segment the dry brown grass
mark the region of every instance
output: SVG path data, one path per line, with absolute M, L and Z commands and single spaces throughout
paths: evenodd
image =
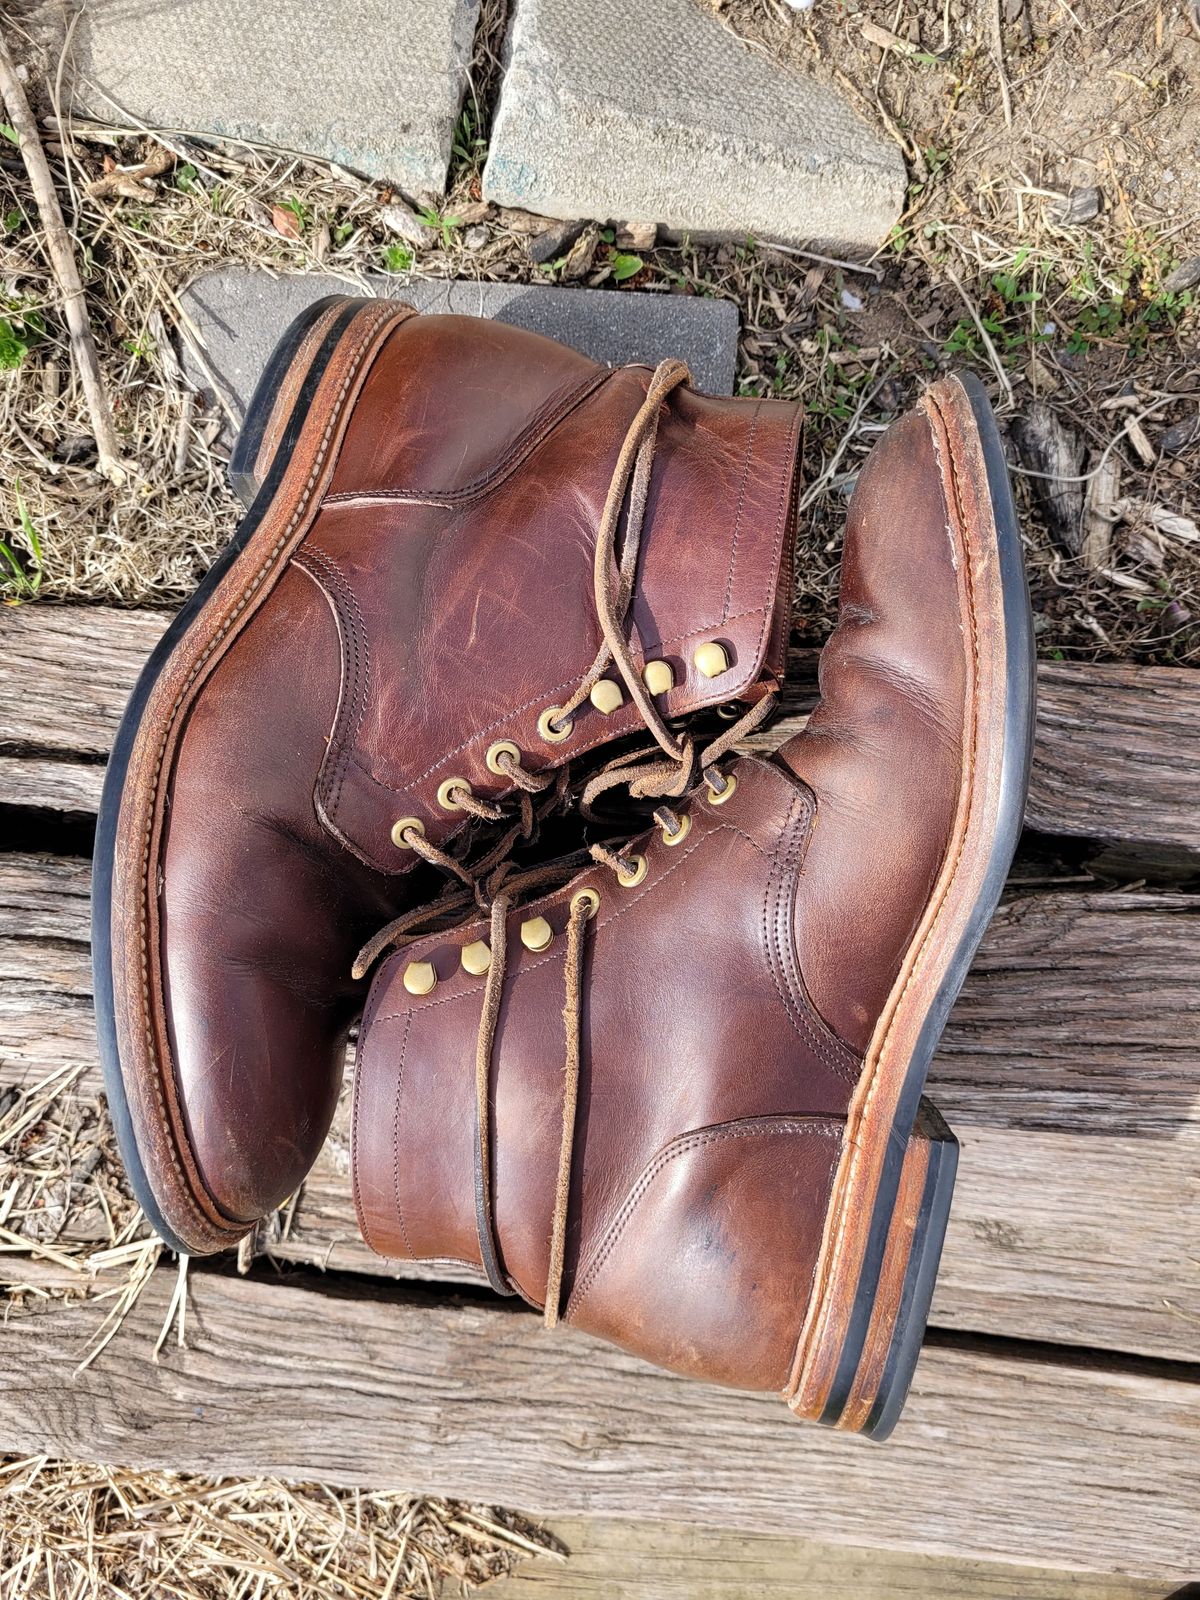
M 296 1600 L 383 1600 L 461 1592 L 507 1572 L 522 1556 L 559 1554 L 545 1532 L 508 1512 L 398 1494 L 336 1489 L 317 1484 L 287 1484 L 274 1479 L 234 1480 L 57 1463 L 37 1457 L 0 1463 L 0 1586 L 6 1600 L 137 1600 L 150 1596 L 188 1600 L 261 1600 L 274 1595 Z
M 1078 462 L 1064 517 L 1049 516 L 1032 453 L 1012 450 L 1041 652 L 1192 664 L 1200 660 L 1200 287 L 1173 287 L 1188 262 L 1200 284 L 1200 96 L 1200 27 L 1194 5 L 1153 0 L 1095 0 L 1083 9 L 1055 0 L 948 0 L 934 8 L 893 0 L 791 12 L 772 0 L 701 0 L 741 37 L 795 69 L 823 76 L 854 101 L 865 118 L 901 145 L 911 178 L 906 213 L 873 262 L 878 276 L 826 275 L 804 314 L 775 275 L 783 305 L 746 332 L 753 359 L 779 392 L 809 399 L 819 460 L 826 459 L 843 420 L 866 398 L 831 489 L 812 506 L 811 546 L 837 545 L 841 498 L 878 427 L 945 365 L 971 367 L 985 380 L 1004 426 L 1031 416 L 1053 419 Z M 1062 221 L 1060 197 L 1097 190 L 1099 212 L 1068 225 Z M 807 620 L 818 635 L 826 625 L 830 587 L 822 581 L 808 598 Z M 1092 524 L 1109 532 L 1079 548 L 1087 491 L 1103 487 Z
M 761 0 L 705 0 L 756 47 L 833 78 L 904 147 L 913 174 L 909 211 L 869 271 L 850 271 L 750 242 L 644 251 L 644 270 L 618 290 L 605 243 L 582 281 L 622 293 L 624 288 L 715 295 L 736 301 L 743 318 L 739 383 L 744 391 L 802 398 L 810 409 L 806 449 L 810 494 L 798 568 L 802 635 L 819 640 L 832 624 L 845 498 L 864 455 L 881 428 L 947 365 L 974 367 L 987 383 L 1006 425 L 1042 400 L 1076 447 L 1079 500 L 1102 460 L 1120 467 L 1120 483 L 1101 508 L 1113 527 L 1107 549 L 1085 561 L 1044 511 L 1031 461 L 1016 462 L 1042 652 L 1172 662 L 1200 660 L 1200 541 L 1195 538 L 1200 425 L 1195 442 L 1172 446 L 1200 416 L 1197 311 L 1189 289 L 1172 294 L 1165 285 L 1200 241 L 1195 160 L 1179 163 L 1166 195 L 1131 165 L 1131 128 L 1159 125 L 1185 100 L 1174 55 L 1184 7 L 1092 6 L 1082 34 L 1051 0 L 1029 0 L 1030 37 L 1006 28 L 1004 73 L 1013 126 L 1005 124 L 988 6 L 947 5 L 933 19 L 920 8 L 873 0 L 853 12 L 828 6 L 801 15 Z M 44 548 L 43 593 L 136 602 L 179 600 L 193 586 L 237 521 L 222 461 L 211 445 L 218 425 L 188 394 L 174 354 L 194 333 L 179 308 L 178 289 L 199 272 L 234 262 L 280 273 L 320 269 L 359 289 L 395 242 L 379 219 L 392 198 L 379 184 L 261 150 L 172 137 L 179 158 L 147 202 L 88 198 L 106 157 L 130 164 L 155 146 L 147 132 L 85 128 L 69 120 L 46 134 L 87 273 L 89 304 L 134 477 L 120 490 L 91 471 L 81 398 L 67 358 L 35 221 L 18 172 L 0 173 L 0 213 L 21 220 L 0 242 L 6 296 L 46 317 L 47 332 L 0 394 L 0 513 L 15 544 L 24 543 L 15 502 L 19 488 Z M 452 220 L 430 233 L 411 269 L 425 278 L 444 275 L 509 281 L 561 278 L 562 264 L 537 269 L 526 246 L 537 223 L 477 199 L 505 6 L 488 0 L 471 76 L 474 84 L 442 216 Z M 1116 28 L 1118 43 L 1147 34 L 1150 65 L 1131 54 L 1096 72 L 1094 148 L 1085 159 L 1056 143 L 1062 85 Z M 1097 182 L 1104 209 L 1083 227 L 1056 224 L 1053 197 L 1086 179 Z M 864 22 L 916 41 L 917 51 L 879 50 L 863 37 Z M 292 206 L 301 219 L 301 238 L 283 238 L 271 212 Z M 1073 126 L 1086 121 L 1088 102 L 1071 95 Z

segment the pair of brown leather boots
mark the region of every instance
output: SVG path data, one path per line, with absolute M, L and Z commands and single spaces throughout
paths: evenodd
M 945 378 L 879 440 L 849 505 L 839 626 L 821 656 L 821 702 L 804 731 L 767 760 L 735 754 L 772 709 L 786 666 L 801 413 L 786 402 L 701 397 L 679 362 L 611 371 L 541 337 L 486 321 L 418 315 L 400 303 L 324 300 L 292 327 L 264 376 L 234 456 L 234 480 L 254 502 L 231 546 L 161 643 L 139 681 L 111 758 L 97 840 L 94 905 L 96 999 L 110 1104 L 135 1192 L 166 1242 L 191 1254 L 229 1247 L 299 1187 L 325 1136 L 338 1098 L 347 1032 L 361 1012 L 353 1120 L 353 1187 L 364 1238 L 385 1255 L 450 1259 L 507 1293 L 668 1368 L 727 1385 L 780 1391 L 798 1414 L 881 1438 L 899 1414 L 920 1346 L 953 1184 L 956 1142 L 920 1093 L 932 1051 L 1000 891 L 1021 824 L 1032 718 L 1031 631 L 1018 535 L 1000 441 L 975 381 Z

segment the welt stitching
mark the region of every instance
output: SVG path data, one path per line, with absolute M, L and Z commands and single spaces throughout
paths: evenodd
M 931 439 L 944 488 L 949 487 L 947 510 L 956 510 L 965 554 L 963 565 L 970 621 L 973 670 L 972 692 L 977 697 L 979 668 L 979 647 L 974 590 L 970 526 L 962 499 L 962 491 L 954 458 L 953 437 L 947 418 L 931 393 L 924 398 L 945 434 L 945 449 L 933 422 L 927 417 Z M 874 1060 L 858 1123 L 865 1122 L 880 1088 L 879 1066 L 893 1034 L 902 1003 L 916 977 L 934 930 L 931 922 L 912 961 L 907 978 L 893 1004 L 892 1015 Z M 825 1298 L 809 1349 L 822 1336 L 830 1314 L 830 1297 L 845 1250 L 847 1229 L 838 1225 L 825 1281 Z M 838 1218 L 840 1224 L 862 1160 L 863 1143 L 856 1139 L 850 1144 Z M 978 739 L 978 714 L 976 710 L 967 762 L 966 780 L 968 813 L 974 788 Z M 943 904 L 960 869 L 966 836 L 965 826 L 956 845 L 954 858 L 942 892 Z M 947 527 L 953 547 L 953 534 L 948 521 Z M 797 1360 L 803 1356 L 798 1344 Z M 794 1381 L 802 1381 L 803 1371 Z
M 624 1201 L 578 1286 L 571 1295 L 565 1315 L 571 1317 L 589 1294 L 603 1266 L 620 1239 L 634 1211 L 650 1185 L 663 1169 L 678 1156 L 707 1145 L 738 1138 L 811 1132 L 827 1137 L 841 1138 L 844 1125 L 832 1119 L 770 1118 L 757 1125 L 748 1120 L 724 1127 L 713 1128 L 686 1135 L 659 1151 L 644 1170 Z
M 390 321 L 398 325 L 414 314 L 406 308 L 399 316 L 388 302 L 386 311 L 370 309 L 359 314 L 367 327 L 351 357 L 317 447 L 310 470 L 288 522 L 217 629 L 195 660 L 166 715 L 150 779 L 141 847 L 138 935 L 145 1046 L 148 1058 L 156 1060 L 151 1013 L 152 1002 L 149 967 L 149 932 L 150 858 L 158 793 L 166 751 L 180 709 L 197 677 L 236 624 L 305 514 L 324 465 L 335 426 L 341 420 L 341 406 L 378 331 Z M 157 1072 L 150 1077 L 170 1161 L 182 1188 L 182 1201 L 204 1228 L 226 1233 L 238 1232 L 236 1225 L 226 1225 L 208 1216 L 197 1201 L 179 1156 L 160 1077 Z
M 494 487 L 542 443 L 554 429 L 547 425 L 552 422 L 556 425 L 572 410 L 627 367 L 592 374 L 572 387 L 555 391 L 516 438 L 488 469 L 457 490 L 383 488 L 367 491 L 340 490 L 324 497 L 324 504 L 329 505 L 368 500 L 414 500 L 453 505 L 469 500 Z
M 727 617 L 730 605 L 735 571 L 739 549 L 745 498 L 755 440 L 763 403 L 760 398 L 755 407 L 751 422 L 737 501 L 734 533 L 721 618 L 722 624 Z

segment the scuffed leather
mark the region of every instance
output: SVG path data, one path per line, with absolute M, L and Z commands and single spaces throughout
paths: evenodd
M 667 848 L 657 830 L 630 842 L 649 862 L 644 883 L 626 890 L 600 866 L 508 916 L 508 964 L 491 1065 L 494 1233 L 503 1269 L 514 1289 L 536 1306 L 545 1298 L 562 1111 L 565 927 L 571 896 L 590 884 L 602 901 L 586 932 L 580 1082 L 568 1214 L 564 1319 L 668 1368 L 745 1388 L 784 1388 L 793 1365 L 851 1108 L 871 1034 L 942 866 L 962 786 L 969 665 L 955 544 L 929 425 L 920 411 L 892 427 L 864 467 L 849 510 L 839 626 L 821 658 L 822 701 L 806 729 L 769 762 L 746 758 L 729 767 L 738 787 L 722 806 L 701 789 L 684 808 L 692 823 L 684 843 Z M 416 942 L 381 965 L 359 1043 L 352 1150 L 356 1203 L 364 1238 L 382 1254 L 481 1262 L 474 1201 L 474 1059 L 484 982 L 460 970 L 460 947 L 489 933 L 479 922 Z M 402 986 L 408 962 L 431 961 L 439 979 L 432 994 L 414 999 Z M 557 937 L 541 955 L 520 946 L 520 921 L 542 914 Z
M 739 1383 L 782 1384 L 795 1345 L 794 1296 L 814 1258 L 858 1059 L 832 1036 L 808 1003 L 796 961 L 792 927 L 794 875 L 812 824 L 811 796 L 790 775 L 766 762 L 739 762 L 737 794 L 721 808 L 693 799 L 689 838 L 672 849 L 650 834 L 632 846 L 648 855 L 649 871 L 641 886 L 627 891 L 601 866 L 510 915 L 508 973 L 493 1057 L 494 1210 L 504 1268 L 516 1289 L 535 1305 L 544 1297 L 561 1124 L 565 926 L 570 896 L 586 883 L 598 888 L 602 905 L 588 927 L 581 1073 L 567 1252 L 568 1320 L 666 1365 Z M 488 931 L 481 922 L 418 942 L 383 964 L 373 986 L 360 1041 L 353 1128 L 356 1201 L 365 1239 L 382 1254 L 480 1261 L 473 1193 L 474 1054 L 484 981 L 461 971 L 459 949 Z M 688 1244 L 692 1205 L 667 1224 L 686 1183 L 703 1196 L 720 1177 L 721 1193 L 743 1193 L 736 1156 L 723 1153 L 728 1138 L 741 1150 L 746 1119 L 818 1119 L 820 1128 L 776 1130 L 755 1156 L 765 1206 L 792 1205 L 761 1256 L 733 1249 L 742 1203 L 728 1213 L 727 1268 L 759 1283 L 767 1342 L 751 1349 L 740 1311 L 712 1321 L 702 1356 L 688 1353 L 685 1317 L 663 1319 L 673 1280 L 663 1259 Z M 712 1151 L 674 1164 L 661 1180 L 639 1190 L 640 1177 L 682 1140 L 702 1133 Z M 417 1000 L 404 990 L 402 973 L 411 960 L 430 960 L 440 979 L 433 993 Z M 542 955 L 520 945 L 520 920 L 544 915 L 559 937 Z M 691 1243 L 699 1273 L 705 1252 L 726 1249 L 702 1226 Z M 625 1216 L 628 1237 L 606 1266 L 596 1260 Z M 629 1299 L 635 1279 L 645 1314 Z
M 398 816 L 418 816 L 432 841 L 444 845 L 463 824 L 435 801 L 444 779 L 463 778 L 486 800 L 508 793 L 506 781 L 487 770 L 486 751 L 498 739 L 514 741 L 532 771 L 557 767 L 642 726 L 632 702 L 607 717 L 585 703 L 566 742 L 550 744 L 536 730 L 541 712 L 567 699 L 603 643 L 593 596 L 593 539 L 626 427 L 645 395 L 650 369 L 628 368 L 610 374 L 544 340 L 493 324 L 470 342 L 466 366 L 455 360 L 465 318 L 417 318 L 398 331 L 366 386 L 363 405 L 379 393 L 387 448 L 368 453 L 352 426 L 342 461 L 361 461 L 365 486 L 352 494 L 344 466 L 306 545 L 306 560 L 337 618 L 346 668 L 342 705 L 320 778 L 317 803 L 330 830 L 366 862 L 385 872 L 405 869 L 389 834 Z M 672 397 L 659 431 L 631 621 L 635 658 L 669 660 L 677 685 L 660 703 L 672 717 L 755 693 L 780 679 L 786 644 L 791 516 L 800 417 L 797 408 L 779 403 L 714 401 L 685 390 Z M 732 667 L 716 679 L 702 678 L 691 659 L 697 645 L 713 638 L 725 645 Z M 531 356 L 520 364 L 522 411 L 512 411 L 512 341 L 531 341 Z M 432 374 L 429 394 L 409 376 L 410 369 Z
M 443 881 L 390 842 L 391 823 L 402 814 L 423 817 L 430 838 L 445 843 L 464 823 L 435 802 L 442 777 L 461 774 L 488 798 L 509 798 L 507 782 L 486 772 L 482 755 L 496 737 L 515 738 L 532 767 L 563 762 L 634 727 L 628 713 L 607 719 L 585 706 L 571 741 L 547 747 L 534 734 L 536 714 L 588 668 L 600 640 L 591 596 L 593 538 L 619 438 L 646 394 L 645 368 L 612 373 L 533 333 L 466 318 L 412 317 L 387 338 L 352 415 L 329 493 L 290 565 L 198 693 L 170 779 L 166 835 L 159 859 L 162 995 L 180 1101 L 195 1162 L 214 1202 L 229 1219 L 252 1222 L 294 1193 L 325 1139 L 341 1080 L 344 1039 L 364 993 L 348 976 L 355 951 L 382 922 L 441 889 Z M 704 399 L 680 390 L 664 418 L 633 612 L 637 650 L 666 641 L 681 665 L 671 713 L 740 694 L 751 698 L 782 672 L 787 596 L 780 592 L 789 547 L 799 413 L 795 406 Z M 695 636 L 727 639 L 735 669 L 711 684 L 683 671 Z
M 820 655 L 820 701 L 803 732 L 783 746 L 778 756 L 818 797 L 819 823 L 805 858 L 796 899 L 797 936 L 808 990 L 825 1021 L 854 1049 L 864 1051 L 942 863 L 961 789 L 968 664 L 954 542 L 941 474 L 927 417 L 917 410 L 893 425 L 868 457 L 851 499 L 842 561 L 839 624 Z

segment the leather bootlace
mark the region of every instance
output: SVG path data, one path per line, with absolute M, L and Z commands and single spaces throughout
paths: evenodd
M 655 368 L 644 402 L 628 428 L 615 466 L 596 539 L 593 575 L 595 606 L 604 641 L 590 667 L 554 718 L 559 727 L 581 706 L 610 665 L 615 666 L 654 744 L 604 765 L 585 785 L 580 802 L 584 817 L 592 818 L 594 801 L 618 786 L 635 799 L 677 799 L 689 795 L 703 777 L 715 798 L 726 793 L 729 780 L 716 763 L 767 719 L 777 698 L 769 691 L 698 753 L 691 735 L 675 736 L 645 687 L 624 630 L 632 599 L 662 402 L 690 376 L 685 364 L 668 359 Z M 425 860 L 451 874 L 459 884 L 431 905 L 416 908 L 386 924 L 359 952 L 352 971 L 360 979 L 383 953 L 458 924 L 473 905 L 490 914 L 490 952 L 475 1054 L 474 1192 L 481 1261 L 491 1287 L 503 1296 L 514 1293 L 501 1266 L 494 1219 L 491 1137 L 491 1086 L 495 1038 L 507 966 L 507 918 L 519 896 L 569 880 L 589 858 L 582 852 L 534 869 L 516 872 L 508 855 L 566 795 L 569 768 L 534 774 L 510 756 L 504 769 L 520 791 L 518 818 L 481 860 L 466 865 L 414 832 L 405 839 Z M 551 1328 L 559 1321 L 569 1219 L 571 1178 L 582 1049 L 582 1014 L 587 925 L 599 899 L 580 892 L 571 902 L 566 929 L 563 1018 L 565 1041 L 559 1157 L 551 1222 L 544 1321 Z M 622 850 L 594 843 L 589 856 L 628 885 L 636 866 Z M 507 814 L 499 805 L 462 794 L 462 808 L 482 822 L 499 822 Z M 674 839 L 684 824 L 674 809 L 664 803 L 653 813 L 666 838 Z M 618 530 L 629 497 L 619 564 L 615 558 Z
M 557 733 L 587 698 L 610 664 L 617 668 L 646 728 L 675 768 L 690 747 L 674 737 L 643 682 L 625 636 L 625 624 L 632 599 L 659 426 L 665 399 L 691 377 L 688 367 L 671 358 L 657 365 L 642 403 L 626 431 L 611 478 L 596 537 L 593 566 L 593 594 L 603 640 L 596 656 L 567 701 L 555 709 L 550 732 Z M 531 841 L 539 823 L 553 810 L 561 809 L 569 787 L 569 763 L 556 773 L 529 771 L 510 750 L 497 753 L 497 764 L 518 791 L 518 816 L 482 859 L 469 863 L 429 841 L 415 826 L 405 831 L 401 841 L 426 861 L 470 889 L 487 877 L 519 843 Z M 502 805 L 479 798 L 464 786 L 456 790 L 455 806 L 482 823 L 499 824 L 510 814 Z M 624 510 L 625 530 L 618 563 L 615 550 Z M 614 775 L 604 787 L 623 781 Z
M 385 950 L 396 948 L 461 924 L 463 911 L 485 900 L 490 917 L 489 940 L 490 956 L 477 1035 L 474 1069 L 474 1194 L 481 1261 L 490 1286 L 502 1296 L 514 1293 L 500 1263 L 494 1217 L 491 1136 L 491 1089 L 496 1031 L 507 969 L 508 916 L 521 897 L 535 890 L 544 891 L 570 880 L 589 859 L 613 872 L 619 882 L 629 884 L 636 874 L 636 863 L 621 849 L 595 843 L 588 850 L 518 874 L 502 862 L 486 882 L 473 882 L 427 907 L 417 908 L 381 929 L 355 959 L 355 976 L 362 976 Z M 582 1019 L 587 925 L 599 900 L 581 892 L 572 897 L 566 927 L 563 1021 L 565 1039 L 559 1156 L 550 1231 L 548 1275 L 543 1314 L 546 1327 L 553 1328 L 559 1321 L 570 1206 L 570 1191 L 582 1050 Z M 718 769 L 717 762 L 764 721 L 776 698 L 768 693 L 696 756 L 690 753 L 666 772 L 629 762 L 592 780 L 606 789 L 623 780 L 631 793 L 673 793 L 678 771 L 698 766 L 714 798 L 726 794 L 733 780 Z M 666 838 L 674 838 L 685 824 L 677 810 L 663 804 L 653 813 Z

